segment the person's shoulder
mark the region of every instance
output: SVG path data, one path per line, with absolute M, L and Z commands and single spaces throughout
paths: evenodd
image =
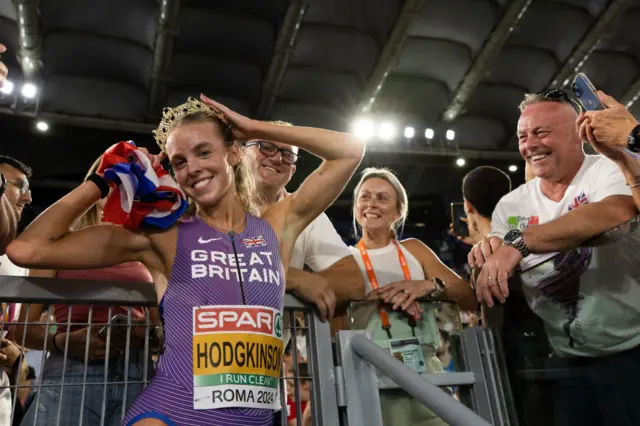
M 529 198 L 536 190 L 538 183 L 539 178 L 535 178 L 530 181 L 522 184 L 518 187 L 514 189 L 510 192 L 504 195 L 501 199 L 498 204 L 505 203 L 520 202 L 524 199 Z
M 303 234 L 315 237 L 321 238 L 324 232 L 327 232 L 327 230 L 335 230 L 334 226 L 324 211 L 314 219 L 303 231 L 301 235 Z
M 614 161 L 605 156 L 597 154 L 599 155 L 585 155 L 586 171 L 587 174 L 597 173 L 603 169 L 620 170 Z
M 408 238 L 401 241 L 400 240 L 400 244 L 405 248 L 411 251 L 412 253 L 417 252 L 417 253 L 425 251 L 431 251 L 429 247 L 425 243 L 420 240 L 416 238 Z

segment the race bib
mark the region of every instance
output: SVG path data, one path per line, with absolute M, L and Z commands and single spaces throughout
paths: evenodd
M 198 410 L 228 408 L 254 408 L 276 410 L 280 408 L 278 393 L 278 383 L 282 363 L 283 345 L 282 334 L 283 330 L 282 313 L 278 310 L 268 307 L 240 305 L 242 306 L 216 306 L 194 307 L 193 312 L 193 362 L 194 384 L 194 409 Z
M 425 363 L 425 359 L 421 344 L 418 338 L 409 338 L 405 339 L 389 340 L 391 354 L 404 363 L 404 365 L 419 373 L 426 373 L 427 371 Z

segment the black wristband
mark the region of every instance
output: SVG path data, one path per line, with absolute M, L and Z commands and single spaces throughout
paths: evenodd
M 86 180 L 92 182 L 100 189 L 101 193 L 101 198 L 104 198 L 108 196 L 110 190 L 109 185 L 105 179 L 96 173 L 91 174 Z
M 3 196 L 4 192 L 5 192 L 7 183 L 6 179 L 2 173 L 0 173 L 0 197 Z

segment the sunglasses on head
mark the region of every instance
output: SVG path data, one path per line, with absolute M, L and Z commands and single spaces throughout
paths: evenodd
M 582 112 L 582 107 L 576 102 L 572 99 L 570 97 L 564 90 L 558 89 L 546 89 L 536 93 L 547 99 L 555 101 L 565 102 L 571 105 L 578 113 Z
M 260 152 L 269 157 L 275 156 L 280 151 L 282 162 L 288 165 L 293 165 L 299 160 L 299 155 L 291 150 L 283 148 L 280 148 L 274 144 L 268 141 L 259 140 L 245 143 L 245 147 L 249 147 L 257 145 Z

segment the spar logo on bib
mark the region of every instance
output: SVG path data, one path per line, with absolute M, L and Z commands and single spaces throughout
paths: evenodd
M 226 408 L 227 407 L 274 409 L 279 409 L 278 384 L 282 362 L 283 344 L 282 337 L 283 321 L 281 312 L 273 308 L 257 306 L 216 306 L 194 307 L 193 312 L 193 363 L 194 385 L 194 410 Z

